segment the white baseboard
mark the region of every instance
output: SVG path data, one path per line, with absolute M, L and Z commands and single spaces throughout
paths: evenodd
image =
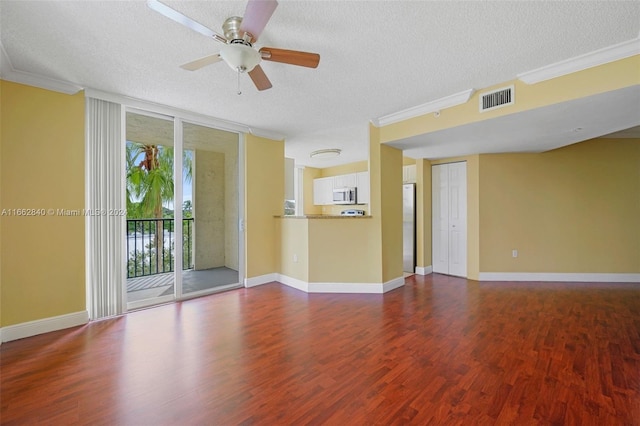
M 640 273 L 528 273 L 506 272 L 479 272 L 479 281 L 545 281 L 568 282 L 621 282 L 640 283 Z
M 287 276 L 282 274 L 278 274 L 278 282 L 279 282 L 293 288 L 309 293 L 309 283 L 298 279 Z
M 244 281 L 244 286 L 247 288 L 254 287 L 260 285 L 269 283 L 274 281 L 278 281 L 279 274 L 275 273 L 270 273 L 272 274 L 267 274 L 255 277 L 245 278 Z
M 404 286 L 405 282 L 405 280 L 404 276 L 401 276 L 386 282 L 382 284 L 382 293 L 385 293 L 400 287 Z
M 374 294 L 381 294 L 403 286 L 405 282 L 404 277 L 399 277 L 384 283 L 356 283 L 316 282 L 310 283 L 281 274 L 279 274 L 278 281 L 287 286 L 309 293 L 351 293 Z
M 419 275 L 427 275 L 433 273 L 433 268 L 430 264 L 430 266 L 422 267 L 416 267 L 415 269 L 415 273 Z
M 33 336 L 49 332 L 86 324 L 89 320 L 88 311 L 81 311 L 74 313 L 36 320 L 4 327 L 0 330 L 2 341 L 6 342 L 14 340 Z

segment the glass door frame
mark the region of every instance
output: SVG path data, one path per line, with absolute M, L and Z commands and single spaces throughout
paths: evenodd
M 182 178 L 184 147 L 184 123 L 192 124 L 238 134 L 238 219 L 238 283 L 184 294 L 182 285 L 183 249 L 182 244 L 175 244 L 174 255 L 174 294 L 126 303 L 126 311 L 148 307 L 171 302 L 184 300 L 231 289 L 244 287 L 245 255 L 244 209 L 245 186 L 244 169 L 244 133 L 236 129 L 225 128 L 214 120 L 210 120 L 205 117 L 178 111 L 167 107 L 139 102 L 135 103 L 139 105 L 130 105 L 124 104 L 123 127 L 126 128 L 126 113 L 138 114 L 173 122 L 173 130 L 174 168 L 173 172 L 174 182 L 174 219 L 175 241 L 183 241 L 183 231 L 182 226 L 177 226 L 183 221 L 182 203 L 175 200 L 183 200 L 183 182 Z M 127 288 L 126 267 L 123 271 L 124 281 L 124 295 L 126 300 Z M 122 175 L 122 185 L 126 185 L 126 176 Z M 126 198 L 126 190 L 122 195 Z M 126 144 L 126 138 L 122 143 Z

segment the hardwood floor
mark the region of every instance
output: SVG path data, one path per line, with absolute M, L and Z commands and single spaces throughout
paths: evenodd
M 237 290 L 132 313 L 122 317 L 0 345 L 0 417 L 2 425 L 42 423 L 53 424 L 180 425 L 201 424 L 224 425 L 241 424 L 282 425 L 319 424 L 340 425 L 379 424 L 516 424 L 623 425 L 640 424 L 640 284 L 482 283 L 438 275 L 408 277 L 406 286 L 383 295 L 307 294 L 276 283 L 248 289 Z

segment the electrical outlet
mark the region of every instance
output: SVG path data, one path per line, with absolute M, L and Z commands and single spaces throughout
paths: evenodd
M 293 262 L 296 263 L 298 262 L 298 256 L 297 254 L 293 254 Z
M 513 258 L 517 258 L 518 256 L 518 251 L 519 250 L 516 249 L 512 250 L 512 256 Z

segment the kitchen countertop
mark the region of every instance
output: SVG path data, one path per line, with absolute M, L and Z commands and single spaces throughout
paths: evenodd
M 367 219 L 373 217 L 369 215 L 362 216 L 330 215 L 307 215 L 299 216 L 285 215 L 287 216 L 281 215 L 283 216 L 274 216 L 275 218 L 288 219 Z

